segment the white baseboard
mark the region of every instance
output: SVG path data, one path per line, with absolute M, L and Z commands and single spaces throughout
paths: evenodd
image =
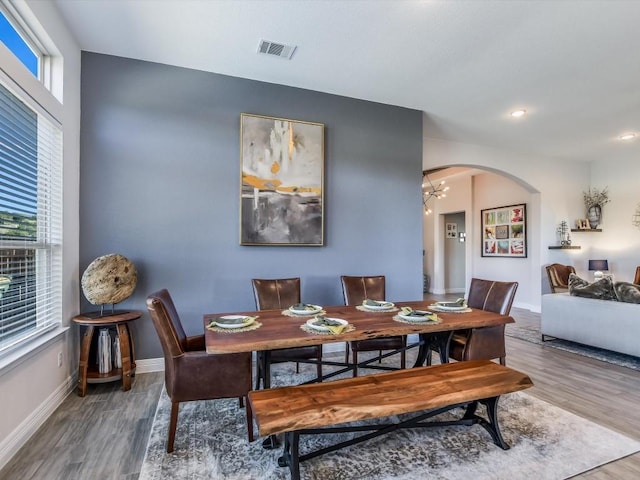
M 2 469 L 17 452 L 44 423 L 61 404 L 68 395 L 75 389 L 77 382 L 75 376 L 68 376 L 62 384 L 58 386 L 54 392 L 43 402 L 12 432 L 8 435 L 4 441 L 0 443 L 0 469 Z
M 541 312 L 541 308 L 539 304 L 535 305 L 527 303 L 518 302 L 514 302 L 513 307 L 528 310 L 535 313 L 539 313 Z
M 137 374 L 157 372 L 164 371 L 164 357 L 159 358 L 143 359 L 136 359 L 136 372 Z
M 429 292 L 427 293 L 431 293 L 436 295 L 455 294 L 463 294 L 466 292 L 464 288 L 451 288 L 447 289 L 433 289 Z
M 463 288 L 453 288 L 445 290 L 447 291 L 445 292 L 450 294 L 455 293 L 460 293 L 464 294 L 465 293 L 465 289 Z

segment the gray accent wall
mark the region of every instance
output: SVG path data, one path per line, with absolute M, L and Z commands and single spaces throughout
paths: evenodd
M 343 304 L 339 275 L 386 275 L 388 301 L 422 299 L 422 215 L 421 192 L 422 148 L 422 112 L 307 90 L 106 55 L 82 53 L 80 195 L 80 272 L 97 256 L 120 252 L 138 267 L 138 286 L 133 295 L 116 308 L 143 310 L 143 317 L 132 324 L 137 359 L 162 357 L 157 335 L 146 312 L 145 296 L 165 286 L 173 296 L 188 336 L 203 333 L 202 313 L 254 310 L 251 278 L 301 277 L 303 301 L 328 305 Z M 239 129 L 241 112 L 323 123 L 325 127 L 325 247 L 243 246 L 239 245 Z M 82 311 L 97 309 L 83 298 Z

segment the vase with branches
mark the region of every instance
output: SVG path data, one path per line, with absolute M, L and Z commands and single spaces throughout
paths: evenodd
M 586 209 L 590 227 L 594 229 L 597 228 L 601 221 L 602 207 L 606 204 L 610 202 L 608 190 L 608 186 L 600 190 L 596 188 L 591 188 L 587 191 L 582 193 Z

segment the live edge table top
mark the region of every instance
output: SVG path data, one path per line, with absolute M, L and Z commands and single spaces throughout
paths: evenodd
M 204 314 L 204 324 L 206 351 L 211 354 L 220 354 L 258 351 L 369 339 L 372 338 L 414 334 L 424 334 L 464 329 L 496 326 L 515 322 L 512 317 L 478 309 L 465 313 L 437 312 L 440 323 L 409 324 L 392 320 L 400 311 L 382 311 L 372 312 L 359 310 L 354 306 L 323 307 L 327 316 L 346 320 L 355 327 L 353 331 L 336 335 L 307 333 L 299 327 L 313 316 L 287 316 L 282 314 L 282 309 L 257 311 Z M 206 329 L 211 319 L 223 315 L 245 315 L 258 316 L 257 321 L 263 325 L 259 328 L 241 332 L 217 332 Z M 394 302 L 397 308 L 407 306 L 417 310 L 428 310 L 433 301 Z

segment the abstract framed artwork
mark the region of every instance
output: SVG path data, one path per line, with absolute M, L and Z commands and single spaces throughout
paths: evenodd
M 502 257 L 523 258 L 527 258 L 526 204 L 519 204 L 495 208 L 481 210 L 482 240 L 482 257 Z
M 324 124 L 242 113 L 240 133 L 241 192 L 240 207 L 240 244 L 245 245 L 322 246 L 324 239 Z

